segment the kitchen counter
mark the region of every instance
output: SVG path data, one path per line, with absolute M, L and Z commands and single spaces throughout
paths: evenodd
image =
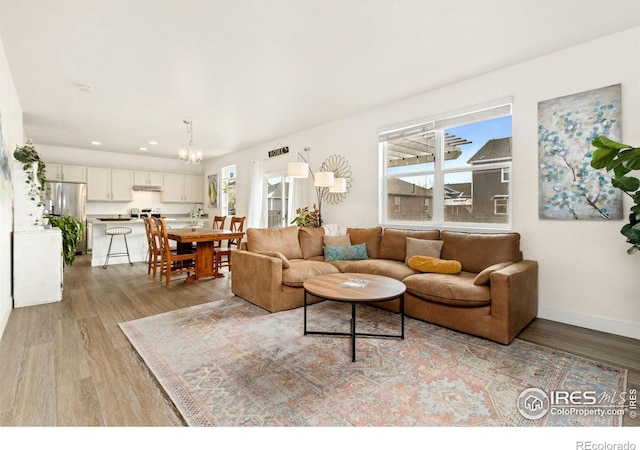
M 90 246 L 92 254 L 91 266 L 99 266 L 104 265 L 111 237 L 104 234 L 107 227 L 128 227 L 132 229 L 132 233 L 126 236 L 131 262 L 142 262 L 146 264 L 146 258 L 148 245 L 143 219 L 133 218 L 129 219 L 123 215 L 122 220 L 117 220 L 118 216 L 110 215 L 92 215 L 87 217 L 88 233 L 91 238 Z M 173 228 L 180 228 L 192 225 L 192 219 L 187 215 L 167 215 L 164 220 Z M 112 253 L 126 252 L 123 238 L 115 235 L 112 246 Z M 109 265 L 122 264 L 128 264 L 126 255 L 122 256 L 110 257 Z M 206 215 L 196 220 L 198 226 L 202 226 L 207 219 Z M 106 221 L 98 220 L 105 217 L 115 219 Z

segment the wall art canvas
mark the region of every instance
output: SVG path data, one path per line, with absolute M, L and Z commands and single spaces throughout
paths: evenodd
M 219 188 L 218 181 L 218 174 L 208 175 L 208 188 L 209 208 L 218 208 L 218 192 Z
M 574 220 L 578 219 L 591 220 L 622 219 L 622 192 L 611 185 L 611 178 L 605 171 L 593 169 L 590 164 L 593 150 L 592 140 L 601 134 L 617 142 L 621 142 L 621 84 L 611 86 L 544 101 L 538 103 L 539 196 L 539 217 L 545 219 Z
M 5 141 L 2 129 L 2 121 L 0 115 L 0 201 L 1 203 L 0 208 L 4 209 L 7 208 L 10 210 L 11 206 L 12 191 L 11 174 L 11 161 Z M 8 218 L 8 215 L 4 216 Z

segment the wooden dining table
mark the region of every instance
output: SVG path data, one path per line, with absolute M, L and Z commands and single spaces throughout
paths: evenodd
M 191 277 L 190 281 L 194 281 L 201 278 L 213 277 L 220 278 L 225 276 L 219 272 L 215 263 L 214 246 L 215 242 L 230 239 L 242 239 L 244 232 L 221 229 L 197 228 L 180 228 L 178 229 L 168 229 L 167 234 L 168 238 L 175 241 L 179 244 L 187 244 L 196 243 L 196 261 L 197 265 L 195 277 Z

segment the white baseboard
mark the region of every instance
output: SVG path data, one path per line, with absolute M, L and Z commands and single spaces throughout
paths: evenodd
M 537 317 L 563 323 L 627 337 L 636 339 L 640 339 L 640 327 L 638 323 L 625 322 L 613 319 L 585 314 L 548 306 L 540 305 Z

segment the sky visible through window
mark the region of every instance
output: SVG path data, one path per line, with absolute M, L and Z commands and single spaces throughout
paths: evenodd
M 468 166 L 467 161 L 490 140 L 512 136 L 512 115 L 467 124 L 446 129 L 446 133 L 471 141 L 471 144 L 461 145 L 462 154 L 455 160 L 447 161 L 446 168 L 448 169 Z M 446 183 L 462 183 L 471 182 L 471 172 L 465 172 L 457 174 L 448 174 Z M 417 177 L 402 177 L 405 181 L 414 183 L 417 185 L 429 188 L 432 186 L 424 186 L 425 182 L 425 178 L 421 176 Z M 409 168 L 406 166 L 389 169 L 390 175 L 406 172 Z M 421 164 L 411 167 L 410 171 L 426 170 L 426 165 Z M 426 184 L 430 184 L 429 179 Z

